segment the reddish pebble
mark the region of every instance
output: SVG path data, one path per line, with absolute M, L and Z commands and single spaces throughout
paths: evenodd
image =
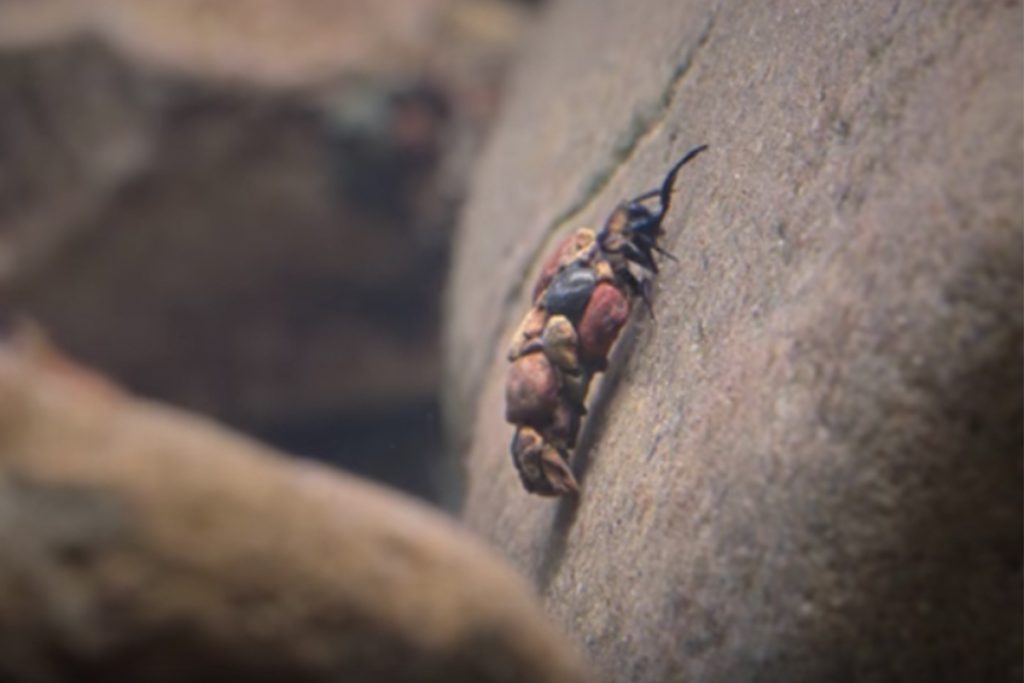
M 532 301 L 536 302 L 540 296 L 550 283 L 558 269 L 561 259 L 565 253 L 573 248 L 575 243 L 575 234 L 570 234 L 563 239 L 544 262 L 542 269 L 535 284 L 532 294 Z
M 511 366 L 506 385 L 506 420 L 512 424 L 541 426 L 549 422 L 558 403 L 558 382 L 556 374 L 548 360 L 543 353 L 538 351 L 518 358 Z
M 585 361 L 600 364 L 605 360 L 622 327 L 628 318 L 630 310 L 629 300 L 624 293 L 609 283 L 600 283 L 595 289 L 580 320 L 578 330 L 582 355 Z

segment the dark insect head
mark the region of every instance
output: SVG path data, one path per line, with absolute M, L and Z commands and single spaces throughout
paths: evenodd
M 707 148 L 707 145 L 700 145 L 690 150 L 669 169 L 660 187 L 643 193 L 619 205 L 609 218 L 598 236 L 598 242 L 602 249 L 610 253 L 620 253 L 628 260 L 656 274 L 657 266 L 653 258 L 653 251 L 674 259 L 674 257 L 656 244 L 663 232 L 662 222 L 670 207 L 672 190 L 676 176 L 682 167 Z M 649 209 L 643 202 L 656 198 L 660 199 L 657 210 Z

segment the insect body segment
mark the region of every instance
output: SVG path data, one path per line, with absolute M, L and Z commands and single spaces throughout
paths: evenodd
M 563 241 L 546 261 L 533 290 L 532 305 L 515 332 L 507 355 L 511 363 L 506 386 L 506 419 L 517 428 L 511 444 L 512 458 L 526 491 L 551 497 L 579 492 L 570 464 L 582 418 L 586 413 L 585 400 L 593 375 L 606 369 L 608 354 L 630 314 L 632 301 L 639 297 L 651 313 L 651 286 L 658 269 L 654 253 L 675 259 L 658 244 L 677 172 L 707 146 L 703 144 L 689 151 L 669 170 L 659 188 L 644 193 L 617 206 L 599 233 L 583 227 Z M 658 198 L 659 207 L 654 211 L 643 203 Z

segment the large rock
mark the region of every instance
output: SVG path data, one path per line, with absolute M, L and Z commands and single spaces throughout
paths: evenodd
M 312 0 L 229 3 L 206 0 L 61 0 L 50 3 L 1 2 L 0 16 L 0 305 L 35 317 L 71 354 L 137 390 L 417 490 L 431 494 L 430 466 L 441 446 L 433 418 L 439 379 L 439 309 L 453 204 L 457 202 L 476 140 L 489 120 L 502 68 L 524 21 L 509 3 L 418 0 L 373 4 Z M 400 456 L 415 449 L 421 457 L 411 461 Z
M 1020 4 L 971 2 L 789 5 L 655 1 L 640 12 L 628 3 L 567 0 L 556 5 L 528 51 L 484 160 L 457 241 L 447 329 L 449 414 L 466 456 L 465 520 L 537 583 L 551 612 L 585 645 L 597 667 L 617 681 L 1019 680 L 1021 675 L 1022 305 L 1022 20 Z M 525 494 L 506 452 L 512 430 L 503 420 L 504 350 L 546 251 L 571 228 L 599 225 L 618 200 L 651 188 L 686 149 L 705 141 L 711 148 L 682 172 L 663 243 L 680 261 L 666 262 L 655 292 L 656 321 L 638 314 L 616 354 L 611 377 L 596 392 L 575 465 L 581 480 L 581 497 L 551 502 Z
M 21 682 L 136 681 L 583 681 L 583 672 L 574 650 L 547 622 L 525 582 L 448 521 L 403 497 L 310 464 L 299 464 L 203 420 L 128 397 L 103 380 L 45 351 L 19 355 L 0 348 L 0 593 L 0 680 Z

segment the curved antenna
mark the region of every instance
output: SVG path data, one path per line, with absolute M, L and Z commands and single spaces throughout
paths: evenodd
M 650 190 L 642 194 L 635 197 L 626 203 L 631 203 L 638 202 L 658 196 L 661 192 L 660 188 L 656 189 Z
M 670 205 L 672 189 L 676 176 L 682 167 L 702 152 L 708 148 L 708 144 L 702 144 L 691 149 L 673 165 L 666 175 L 661 188 L 652 189 L 633 198 L 630 203 L 643 201 L 660 195 L 660 202 L 661 206 L 657 215 L 659 219 L 667 212 Z

